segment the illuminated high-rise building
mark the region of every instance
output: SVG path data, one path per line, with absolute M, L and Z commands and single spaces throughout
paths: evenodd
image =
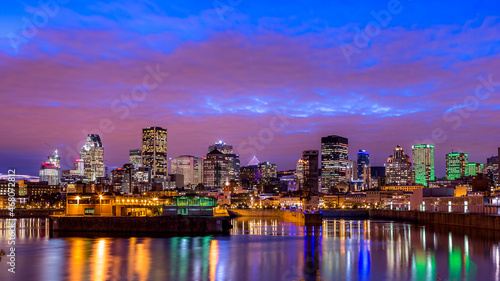
M 392 155 L 389 156 L 385 167 L 386 181 L 386 185 L 408 185 L 412 183 L 412 174 L 410 158 L 409 156 L 405 154 L 404 150 L 398 145 L 395 149 Z
M 322 137 L 321 142 L 321 174 L 322 190 L 325 192 L 329 190 L 333 186 L 343 181 L 347 181 L 346 175 L 348 164 L 348 139 L 337 135 L 331 135 L 333 136 Z
M 225 143 L 221 140 L 220 140 L 214 144 L 209 146 L 208 149 L 208 151 L 209 153 L 215 149 L 224 154 L 233 154 L 233 146 Z
M 41 181 L 48 182 L 49 185 L 56 185 L 60 184 L 61 180 L 60 157 L 58 154 L 58 150 L 54 150 L 56 151 L 52 154 L 48 156 L 48 160 L 41 165 L 39 172 L 39 180 Z
M 415 177 L 415 183 L 420 184 L 427 186 L 427 182 L 430 181 L 435 180 L 435 175 L 434 152 L 434 146 L 429 144 L 413 145 L 412 148 L 412 154 L 413 166 Z
M 359 150 L 357 156 L 357 174 L 358 180 L 362 180 L 363 182 L 363 189 L 367 189 L 371 187 L 371 169 L 369 157 L 370 155 L 367 151 L 363 150 Z
M 201 158 L 189 155 L 182 155 L 171 160 L 171 174 L 179 174 L 184 176 L 184 186 L 190 186 L 194 187 L 199 184 L 203 182 L 202 173 L 202 162 Z
M 167 130 L 160 127 L 151 127 L 147 128 L 144 128 L 142 132 L 142 165 L 146 166 L 151 168 L 151 174 L 152 178 L 156 178 L 165 179 L 167 175 L 167 164 L 168 160 L 167 153 Z
M 297 178 L 297 190 L 301 190 L 303 188 L 304 184 L 304 171 L 306 164 L 306 162 L 301 158 L 300 158 L 297 163 L 296 166 L 295 175 Z
M 216 149 L 212 150 L 214 151 L 209 152 L 203 160 L 203 183 L 205 187 L 213 188 L 218 189 L 222 189 L 230 180 L 230 168 L 232 165 L 230 154 L 225 154 L 221 152 Z
M 446 155 L 446 172 L 447 178 L 448 180 L 452 180 L 466 176 L 466 170 L 468 163 L 468 154 L 464 153 L 449 153 L 447 154 Z
M 99 178 L 105 177 L 105 172 L 103 152 L 103 147 L 102 142 L 99 135 L 95 134 L 88 134 L 86 142 L 82 148 L 80 152 L 80 157 L 83 161 L 83 175 L 85 179 L 91 181 L 95 181 Z
M 308 151 L 303 151 L 302 155 L 303 165 L 303 189 L 310 192 L 314 193 L 318 193 L 319 189 L 319 150 L 306 150 Z
M 479 174 L 483 174 L 484 166 L 484 164 L 480 163 L 469 162 L 466 167 L 465 176 L 476 176 Z
M 134 166 L 133 167 L 137 168 L 142 166 L 142 153 L 140 149 L 132 149 L 130 150 L 129 151 L 129 163 Z
M 499 157 L 497 156 L 493 156 L 489 158 L 487 158 L 486 169 L 485 169 L 488 176 L 496 183 L 498 183 L 499 167 Z

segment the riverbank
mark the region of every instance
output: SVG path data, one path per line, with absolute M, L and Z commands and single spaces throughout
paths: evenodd
M 373 209 L 369 211 L 370 219 L 386 219 L 411 222 L 429 224 L 459 226 L 473 228 L 500 230 L 500 216 L 495 215 L 460 213 L 429 212 L 411 211 L 381 210 L 377 209 Z
M 210 234 L 228 234 L 231 226 L 229 217 L 196 217 L 178 216 L 140 217 L 81 217 L 59 216 L 50 216 L 49 221 L 49 228 L 51 232 L 95 232 L 118 233 L 140 233 L 163 234 L 186 234 L 190 235 L 197 234 L 203 235 Z

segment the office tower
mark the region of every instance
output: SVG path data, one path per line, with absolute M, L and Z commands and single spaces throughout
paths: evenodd
M 203 160 L 203 183 L 205 187 L 211 188 L 222 189 L 225 185 L 225 183 L 230 181 L 230 177 L 229 175 L 232 164 L 231 157 L 228 157 L 228 155 L 221 152 L 216 149 L 212 150 L 214 151 L 209 152 Z
M 346 175 L 348 163 L 348 139 L 340 136 L 332 135 L 333 136 L 322 137 L 321 142 L 321 172 L 322 190 L 325 192 L 340 182 L 348 180 Z
M 308 151 L 303 151 L 302 155 L 303 165 L 303 189 L 305 192 L 318 193 L 319 191 L 319 150 L 306 150 Z
M 435 180 L 434 149 L 434 145 L 424 144 L 416 145 L 412 146 L 412 154 L 413 166 L 415 177 L 415 183 L 420 184 L 427 186 L 427 182 L 431 180 Z
M 50 154 L 46 163 L 47 163 L 51 164 L 60 169 L 61 168 L 60 163 L 60 156 L 58 154 L 58 150 L 56 149 L 53 154 Z
M 49 185 L 56 185 L 60 184 L 61 180 L 60 157 L 57 150 L 53 153 L 53 154 L 49 155 L 47 161 L 42 163 L 42 164 L 39 171 L 39 180 L 43 182 L 48 182 Z
M 86 142 L 82 148 L 80 153 L 80 157 L 83 161 L 83 175 L 85 179 L 91 181 L 95 181 L 99 178 L 105 177 L 105 172 L 103 154 L 103 146 L 99 135 L 95 134 L 88 134 Z
M 370 155 L 367 151 L 363 150 L 359 150 L 358 152 L 357 159 L 357 175 L 358 179 L 363 181 L 363 189 L 367 189 L 371 187 L 371 169 L 370 165 L 369 156 Z
M 498 183 L 499 167 L 498 162 L 499 164 L 499 157 L 497 156 L 493 156 L 489 158 L 487 158 L 486 168 L 486 172 L 491 179 L 496 183 Z
M 213 145 L 210 145 L 208 149 L 208 152 L 210 152 L 216 149 L 222 153 L 225 154 L 233 154 L 233 146 L 225 143 L 221 140 L 220 140 Z
M 240 178 L 243 186 L 249 188 L 268 183 L 277 178 L 277 168 L 276 164 L 271 163 L 267 162 L 261 162 L 256 164 L 247 166 L 241 167 Z M 254 164 L 251 160 L 249 164 Z
M 167 175 L 167 130 L 160 127 L 151 127 L 147 128 L 144 128 L 142 134 L 142 165 L 146 166 L 151 168 L 151 172 L 152 178 L 165 179 Z
M 133 167 L 137 168 L 142 166 L 142 154 L 140 149 L 132 149 L 130 150 L 129 151 L 129 163 L 134 166 Z
M 476 176 L 479 174 L 483 174 L 484 172 L 484 164 L 480 163 L 469 162 L 466 167 L 465 176 Z
M 241 183 L 243 187 L 253 189 L 257 187 L 258 182 L 260 174 L 259 175 L 258 163 L 254 165 L 242 166 L 240 172 L 240 177 Z
M 126 194 L 137 193 L 138 193 L 138 191 L 134 192 L 132 182 L 133 184 L 133 173 L 134 169 L 131 164 L 124 164 L 123 166 L 111 171 L 111 181 L 114 188 L 114 191 L 120 191 Z
M 299 190 L 303 189 L 304 183 L 304 170 L 306 165 L 305 161 L 301 158 L 300 158 L 297 163 L 296 166 L 295 175 L 297 178 L 297 190 Z
M 408 185 L 412 183 L 412 175 L 410 158 L 398 144 L 392 155 L 388 157 L 385 169 L 386 178 L 385 185 Z
M 184 176 L 184 186 L 189 186 L 194 187 L 200 183 L 202 183 L 202 163 L 201 158 L 188 155 L 182 155 L 171 160 L 171 174 L 178 174 Z
M 348 160 L 347 164 L 346 175 L 346 181 L 347 183 L 351 183 L 357 181 L 358 181 L 358 171 L 357 162 L 352 160 Z
M 448 153 L 446 156 L 446 172 L 447 178 L 448 180 L 452 180 L 466 176 L 466 169 L 468 162 L 468 154 L 464 153 Z

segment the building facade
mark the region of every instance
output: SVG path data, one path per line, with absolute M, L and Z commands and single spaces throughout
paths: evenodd
M 359 150 L 357 156 L 357 174 L 358 180 L 362 180 L 363 182 L 363 189 L 367 189 L 371 188 L 371 169 L 369 157 L 371 155 L 365 150 Z
M 331 135 L 333 136 L 322 137 L 321 142 L 321 173 L 322 191 L 328 191 L 332 187 L 342 181 L 347 181 L 348 151 L 348 139 L 337 135 Z
M 493 156 L 489 158 L 487 158 L 486 168 L 486 172 L 489 177 L 496 183 L 498 183 L 499 168 L 498 161 L 499 157 L 497 156 Z
M 86 180 L 91 181 L 95 181 L 100 178 L 104 178 L 106 176 L 105 173 L 104 161 L 103 148 L 102 142 L 99 135 L 95 134 L 88 134 L 86 142 L 82 148 L 80 153 L 80 157 L 83 161 L 83 175 Z
M 203 182 L 202 164 L 202 160 L 201 158 L 189 155 L 182 155 L 171 160 L 171 174 L 180 174 L 184 176 L 184 186 L 189 186 L 194 187 L 199 184 Z
M 136 168 L 141 167 L 142 165 L 142 153 L 140 149 L 132 149 L 130 150 L 129 151 L 129 163 L 135 167 Z
M 421 144 L 412 146 L 412 154 L 413 166 L 415 177 L 415 183 L 420 184 L 427 186 L 427 182 L 431 180 L 435 180 L 435 175 L 434 152 L 434 146 L 427 144 Z
M 303 169 L 303 188 L 305 191 L 309 191 L 313 193 L 319 193 L 319 150 L 307 150 L 307 151 L 303 151 L 302 158 L 304 166 Z
M 43 162 L 40 168 L 39 173 L 39 180 L 43 182 L 48 182 L 49 185 L 56 185 L 60 184 L 61 180 L 61 176 L 60 157 L 58 154 L 58 150 L 56 149 L 54 153 L 48 156 L 47 162 Z
M 239 156 L 235 154 L 225 154 L 221 152 L 216 149 L 212 150 L 214 151 L 209 152 L 203 160 L 203 183 L 205 187 L 221 189 L 224 187 L 226 182 L 230 182 L 232 180 L 239 180 L 240 172 L 240 165 Z
M 151 127 L 147 128 L 144 128 L 142 132 L 142 165 L 146 166 L 151 168 L 152 178 L 165 179 L 167 175 L 167 164 L 168 160 L 167 153 L 167 130 L 160 127 Z
M 466 171 L 468 164 L 468 154 L 464 153 L 450 153 L 446 154 L 446 175 L 448 180 L 452 180 L 466 176 Z
M 225 143 L 221 140 L 220 140 L 214 144 L 209 146 L 208 149 L 209 154 L 212 151 L 216 149 L 222 153 L 225 154 L 233 154 L 233 146 Z
M 404 150 L 398 145 L 393 152 L 393 154 L 388 157 L 385 168 L 385 173 L 386 177 L 385 184 L 390 185 L 408 185 L 412 183 L 412 174 L 410 158 L 409 156 L 405 154 Z

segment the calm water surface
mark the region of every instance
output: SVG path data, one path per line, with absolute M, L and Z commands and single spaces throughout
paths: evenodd
M 324 220 L 323 225 L 316 228 L 299 226 L 273 219 L 241 219 L 233 220 L 232 236 L 215 236 L 156 238 L 141 237 L 127 238 L 71 237 L 49 238 L 46 219 L 17 219 L 16 244 L 16 274 L 9 273 L 6 256 L 0 263 L 0 280 L 75 280 L 281 280 L 285 281 L 298 280 L 500 280 L 500 236 L 492 231 L 417 225 L 397 222 L 365 220 Z M 7 251 L 7 238 L 9 234 L 5 219 L 0 221 L 0 247 Z

